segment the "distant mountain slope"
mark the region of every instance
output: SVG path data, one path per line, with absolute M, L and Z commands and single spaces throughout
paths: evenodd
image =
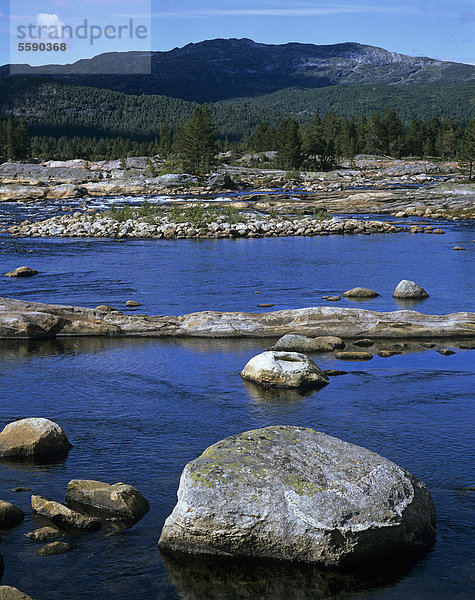
M 473 83 L 465 82 L 444 86 L 440 85 L 420 84 L 408 86 L 376 85 L 351 86 L 347 85 L 332 86 L 316 89 L 307 89 L 300 87 L 289 88 L 255 98 L 236 99 L 223 101 L 223 104 L 249 103 L 255 106 L 263 107 L 296 117 L 305 117 L 314 113 L 325 114 L 330 111 L 350 117 L 368 116 L 373 112 L 383 112 L 385 107 L 393 109 L 403 121 L 408 122 L 413 119 L 428 120 L 437 117 L 442 120 L 454 117 L 458 122 L 465 123 L 475 116 L 475 96 Z
M 188 45 L 166 52 L 152 52 L 152 75 L 100 75 L 103 65 L 112 66 L 118 74 L 132 71 L 131 64 L 142 59 L 142 54 L 137 52 L 108 53 L 74 63 L 74 75 L 64 75 L 65 68 L 57 65 L 55 77 L 72 84 L 110 89 L 132 94 L 159 94 L 196 102 L 213 102 L 225 99 L 265 95 L 281 89 L 298 86 L 308 89 L 339 85 L 379 85 L 408 86 L 416 84 L 454 84 L 475 79 L 475 66 L 446 62 L 422 57 L 410 57 L 371 46 L 354 43 L 319 45 L 292 43 L 281 45 L 260 44 L 248 39 L 216 39 Z M 31 74 L 44 75 L 44 69 L 39 67 L 30 69 Z M 9 70 L 7 66 L 0 68 L 0 77 L 5 77 Z

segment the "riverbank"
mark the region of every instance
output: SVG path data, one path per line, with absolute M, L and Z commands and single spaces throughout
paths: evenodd
M 184 174 L 160 174 L 161 161 L 154 159 L 153 166 L 150 160 L 144 157 L 128 158 L 122 161 L 48 161 L 36 164 L 7 162 L 0 165 L 0 202 L 25 202 L 82 199 L 85 207 L 94 199 L 115 196 L 146 197 L 156 195 L 163 196 L 163 202 L 188 202 L 190 198 L 211 199 L 228 203 L 233 200 L 240 202 L 242 208 L 267 212 L 287 206 L 306 211 L 325 209 L 333 213 L 389 214 L 400 217 L 411 216 L 456 219 L 475 218 L 474 201 L 475 185 L 464 181 L 457 163 L 399 160 L 383 157 L 361 155 L 330 172 L 286 172 L 281 170 L 259 169 L 254 166 L 232 166 L 222 162 L 217 174 L 201 177 Z M 256 159 L 247 164 L 256 164 Z

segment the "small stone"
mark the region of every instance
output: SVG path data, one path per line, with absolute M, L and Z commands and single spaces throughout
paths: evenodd
M 107 305 L 99 305 L 95 307 L 95 310 L 97 310 L 108 313 L 118 311 L 115 308 Z
M 427 342 L 424 342 L 420 343 L 420 346 L 428 348 L 433 348 L 437 345 L 435 343 Z
M 444 356 L 447 356 L 455 354 L 455 351 L 451 349 L 445 348 L 440 349 L 436 350 L 438 353 Z
M 429 294 L 420 286 L 413 281 L 405 280 L 401 280 L 394 290 L 393 295 L 394 298 L 405 299 L 419 299 L 428 298 Z
M 327 376 L 331 377 L 332 376 L 339 376 L 341 375 L 348 374 L 348 372 L 343 370 L 333 369 L 326 369 L 328 370 L 324 370 L 324 372 Z
M 401 353 L 400 351 L 392 350 L 381 350 L 378 352 L 378 356 L 385 358 L 390 357 L 396 355 L 400 355 Z
M 6 501 L 0 500 L 0 530 L 8 530 L 14 527 L 21 522 L 24 518 L 24 513 L 18 508 L 12 504 Z
M 36 554 L 39 556 L 45 556 L 61 554 L 69 551 L 73 548 L 68 543 L 64 542 L 52 542 L 43 546 L 37 550 Z
M 64 534 L 58 529 L 49 526 L 45 526 L 34 531 L 26 533 L 25 536 L 30 539 L 37 541 L 47 541 L 58 538 L 63 537 Z
M 322 296 L 322 300 L 323 299 L 330 302 L 340 301 L 341 300 L 340 296 Z
M 272 307 L 275 305 L 272 303 L 260 303 L 262 304 L 258 304 L 257 307 L 268 308 L 268 307 Z
M 469 350 L 475 349 L 475 345 L 473 344 L 463 344 L 459 345 L 459 347 L 460 349 Z
M 355 340 L 353 343 L 353 345 L 364 347 L 368 347 L 374 345 L 374 341 L 368 338 L 363 338 L 361 339 Z
M 40 496 L 32 495 L 31 500 L 33 511 L 50 519 L 53 523 L 59 527 L 71 527 L 79 529 L 97 529 L 101 527 L 101 522 L 99 518 L 85 516 L 80 513 L 69 508 L 62 504 Z
M 5 274 L 6 277 L 27 277 L 32 276 L 38 274 L 38 271 L 29 267 L 25 266 L 22 266 L 17 268 L 12 271 Z
M 137 307 L 142 305 L 138 302 L 134 300 L 129 300 L 124 304 L 128 307 Z
M 379 296 L 378 293 L 368 288 L 360 287 L 355 287 L 343 293 L 342 295 L 347 298 L 373 298 Z
M 365 352 L 357 352 L 346 351 L 342 352 L 337 352 L 335 355 L 336 358 L 340 360 L 346 360 L 363 361 L 370 360 L 374 357 L 371 353 Z
M 436 234 L 440 235 L 441 234 L 445 234 L 445 231 L 441 229 L 437 228 L 432 231 L 432 234 Z
M 458 251 L 463 251 L 468 249 L 460 246 L 455 246 L 454 245 L 453 250 Z
M 26 487 L 16 487 L 11 489 L 12 492 L 30 492 L 34 491 L 30 488 Z

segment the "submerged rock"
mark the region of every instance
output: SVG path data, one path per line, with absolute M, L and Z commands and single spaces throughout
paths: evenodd
M 378 296 L 380 294 L 368 288 L 360 287 L 356 287 L 342 293 L 342 296 L 349 298 L 373 298 Z
M 21 266 L 5 274 L 6 277 L 27 277 L 32 276 L 38 274 L 38 271 L 29 267 L 25 266 Z
M 394 298 L 405 299 L 419 299 L 428 298 L 429 294 L 420 286 L 413 281 L 405 280 L 401 280 L 394 290 L 393 295 Z
M 83 515 L 80 513 L 69 508 L 62 504 L 41 496 L 36 495 L 32 495 L 31 500 L 33 511 L 50 519 L 53 523 L 59 527 L 70 527 L 78 529 L 98 529 L 101 525 L 100 519 Z
M 34 531 L 26 533 L 25 536 L 30 539 L 37 541 L 47 541 L 56 539 L 64 536 L 60 530 L 53 527 L 45 526 Z
M 262 386 L 271 387 L 297 388 L 309 386 L 322 386 L 329 383 L 329 379 L 317 365 L 306 355 L 295 352 L 286 352 L 266 351 L 252 358 L 245 366 L 241 373 L 242 378 L 257 383 Z
M 56 541 L 57 542 L 52 542 L 43 546 L 37 550 L 36 554 L 40 556 L 45 556 L 61 554 L 67 552 L 72 549 L 69 543 Z
M 6 530 L 10 529 L 14 527 L 18 524 L 24 519 L 24 515 L 23 511 L 12 504 L 6 501 L 0 500 L 0 530 Z
M 148 502 L 140 492 L 130 485 L 122 483 L 117 483 L 112 485 L 98 481 L 90 480 L 73 480 L 69 482 L 66 494 L 66 501 L 80 505 L 86 508 L 91 508 L 100 513 L 106 518 L 118 520 L 124 520 L 136 522 L 140 519 L 150 510 L 150 506 Z
M 370 360 L 374 357 L 370 352 L 356 351 L 344 351 L 342 352 L 337 352 L 335 355 L 336 358 L 340 360 L 361 361 Z
M 0 433 L 0 459 L 19 460 L 25 459 L 30 460 L 44 460 L 64 458 L 72 446 L 65 433 L 59 425 L 45 418 L 25 418 L 6 425 Z
M 296 427 L 274 426 L 247 432 L 229 437 L 207 448 L 201 456 L 186 465 L 180 480 L 177 505 L 164 524 L 158 546 L 165 551 L 238 557 L 257 557 L 305 562 L 336 566 L 367 561 L 387 555 L 405 554 L 428 547 L 435 538 L 435 510 L 431 496 L 425 484 L 389 460 L 369 450 L 310 429 Z

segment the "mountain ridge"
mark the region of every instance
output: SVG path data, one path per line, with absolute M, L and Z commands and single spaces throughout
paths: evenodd
M 39 75 L 43 78 L 85 86 L 103 88 L 131 94 L 159 94 L 196 102 L 213 102 L 243 97 L 257 97 L 295 86 L 311 89 L 340 85 L 356 85 L 379 84 L 402 86 L 417 84 L 447 85 L 475 80 L 475 66 L 423 57 L 412 57 L 373 46 L 352 42 L 329 45 L 304 44 L 297 42 L 273 45 L 256 42 L 247 38 L 219 38 L 186 45 L 167 52 L 151 52 L 151 75 L 143 75 L 135 73 L 148 53 L 139 52 L 105 53 L 90 59 L 83 59 L 68 66 L 57 66 L 53 75 L 45 73 L 45 67 L 27 67 L 28 76 Z M 0 67 L 0 79 L 9 76 L 9 64 Z M 102 75 L 103 70 L 112 68 L 117 75 Z M 72 68 L 73 74 L 65 73 Z

